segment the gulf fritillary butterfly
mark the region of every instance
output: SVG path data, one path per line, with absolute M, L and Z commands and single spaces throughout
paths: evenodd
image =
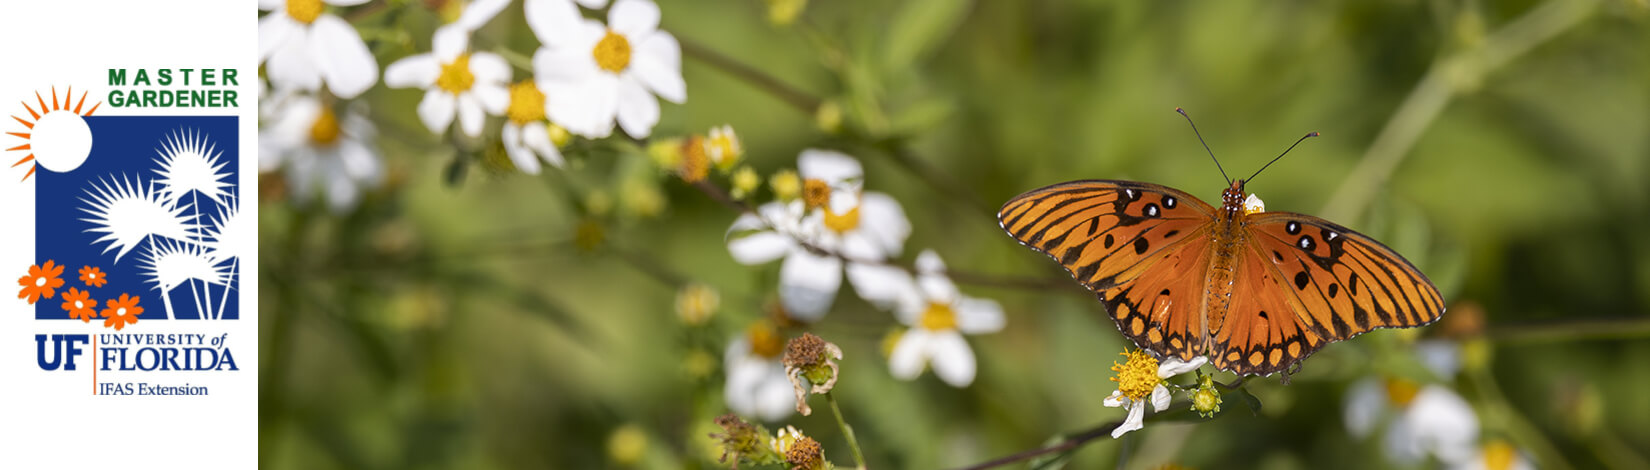
M 1253 177 L 1230 181 L 1218 209 L 1184 192 L 1157 184 L 1112 180 L 1071 181 L 1033 190 L 1010 199 L 997 213 L 1002 228 L 1022 244 L 1053 257 L 1084 286 L 1096 293 L 1121 332 L 1138 346 L 1159 356 L 1189 360 L 1205 354 L 1216 367 L 1243 375 L 1269 375 L 1291 367 L 1329 343 L 1350 338 L 1374 329 L 1416 327 L 1436 321 L 1445 310 L 1441 295 L 1424 274 L 1397 253 L 1373 239 L 1329 221 L 1308 215 L 1285 212 L 1245 212 L 1245 185 Z

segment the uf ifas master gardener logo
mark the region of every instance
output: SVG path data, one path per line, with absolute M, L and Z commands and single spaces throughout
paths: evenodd
M 48 97 L 38 92 L 11 116 L 17 129 L 7 133 L 15 141 L 5 148 L 14 157 L 25 185 L 33 177 L 35 200 L 35 261 L 18 280 L 18 298 L 33 305 L 36 320 L 76 320 L 119 331 L 140 323 L 174 320 L 218 321 L 239 319 L 240 260 L 252 246 L 253 222 L 241 216 L 238 177 L 238 126 L 234 116 L 93 116 L 99 103 L 87 103 L 86 93 L 60 97 L 54 88 Z

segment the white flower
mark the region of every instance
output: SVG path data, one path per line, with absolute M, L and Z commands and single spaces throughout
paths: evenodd
M 375 130 L 369 120 L 355 113 L 347 113 L 341 122 L 332 109 L 313 97 L 304 96 L 288 98 L 274 119 L 259 132 L 260 171 L 285 170 L 290 191 L 295 202 L 303 204 L 320 185 L 325 188 L 331 208 L 337 213 L 354 208 L 363 187 L 375 187 L 382 182 L 384 172 L 373 142 Z
M 605 137 L 611 134 L 615 119 L 628 135 L 638 138 L 647 137 L 659 119 L 660 109 L 654 95 L 675 103 L 683 103 L 687 96 L 680 69 L 680 46 L 670 33 L 657 30 L 660 14 L 658 7 L 649 0 L 617 0 L 610 9 L 608 24 L 577 17 L 577 12 L 564 2 L 542 0 L 528 3 L 527 18 L 544 46 L 534 54 L 533 65 L 540 89 L 549 96 L 549 119 L 574 133 L 591 138 Z
M 728 346 L 725 353 L 726 384 L 724 393 L 727 406 L 738 415 L 753 416 L 765 421 L 776 421 L 790 415 L 796 408 L 793 386 L 786 374 L 781 360 L 784 346 L 776 331 L 763 322 L 751 327 L 746 334 L 734 339 Z
M 1447 463 L 1462 464 L 1475 453 L 1479 427 L 1475 412 L 1465 400 L 1448 388 L 1436 385 L 1419 385 L 1403 379 L 1388 379 L 1366 378 L 1356 383 L 1349 389 L 1344 414 L 1349 433 L 1356 437 L 1368 436 L 1392 408 L 1384 439 L 1384 447 L 1390 458 L 1399 463 L 1415 463 L 1430 454 Z
M 468 52 L 468 23 L 456 23 L 437 28 L 432 40 L 432 52 L 408 56 L 393 63 L 385 70 L 385 85 L 396 88 L 422 87 L 426 92 L 417 109 L 418 116 L 432 132 L 439 133 L 446 131 L 453 121 L 456 112 L 460 130 L 466 135 L 474 137 L 481 134 L 485 120 L 484 113 L 498 115 L 505 112 L 510 97 L 506 88 L 511 73 L 509 65 L 498 55 L 486 52 Z
M 325 11 L 323 0 L 259 0 L 259 10 L 272 11 L 259 21 L 260 60 L 270 81 L 276 88 L 315 91 L 324 83 L 333 95 L 343 98 L 353 98 L 371 87 L 378 79 L 377 63 L 357 31 L 345 21 Z M 368 0 L 325 0 L 325 5 L 350 6 L 362 4 Z
M 1170 405 L 1172 396 L 1161 380 L 1198 369 L 1207 362 L 1207 357 L 1199 356 L 1190 361 L 1182 361 L 1175 357 L 1170 357 L 1160 362 L 1156 375 L 1158 380 L 1150 393 L 1149 398 L 1155 412 L 1161 412 Z M 1132 398 L 1125 395 L 1120 387 L 1102 402 L 1106 407 L 1128 407 L 1128 415 L 1124 422 L 1112 431 L 1112 437 L 1117 438 L 1128 432 L 1143 428 L 1143 422 L 1146 402 L 1143 397 Z
M 564 159 L 550 133 L 550 125 L 544 121 L 546 116 L 544 95 L 530 79 L 513 85 L 509 89 L 510 103 L 505 114 L 507 118 L 502 134 L 504 147 L 517 168 L 528 174 L 537 174 L 540 169 L 539 159 L 559 168 L 564 164 Z
M 1000 331 L 1004 324 L 1004 315 L 1000 305 L 992 300 L 969 297 L 960 294 L 955 284 L 946 276 L 944 262 L 931 250 L 926 250 L 917 257 L 917 280 L 900 299 L 896 312 L 901 322 L 910 327 L 898 340 L 890 356 L 890 370 L 897 379 L 910 380 L 918 376 L 926 363 L 932 363 L 936 375 L 955 388 L 971 384 L 976 372 L 975 356 L 962 334 L 980 334 Z
M 887 194 L 861 191 L 862 169 L 857 161 L 841 153 L 811 149 L 803 151 L 798 164 L 805 186 L 815 188 L 801 200 L 788 203 L 774 202 L 758 207 L 757 214 L 744 214 L 729 229 L 729 249 L 736 261 L 745 264 L 760 264 L 784 257 L 780 275 L 780 298 L 788 314 L 801 321 L 814 322 L 823 317 L 833 302 L 844 272 L 861 297 L 880 306 L 892 306 L 902 292 L 909 292 L 910 276 L 899 268 L 883 263 L 888 257 L 898 255 L 911 228 L 899 204 Z

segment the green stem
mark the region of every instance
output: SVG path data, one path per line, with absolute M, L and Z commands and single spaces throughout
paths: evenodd
M 1328 218 L 1341 221 L 1356 220 L 1374 197 L 1376 190 L 1386 183 L 1396 168 L 1411 151 L 1419 138 L 1461 88 L 1477 86 L 1485 76 L 1536 46 L 1573 27 L 1593 11 L 1598 0 L 1554 0 L 1542 5 L 1488 36 L 1481 47 L 1463 51 L 1437 61 L 1395 111 L 1357 165 L 1348 175 L 1321 213 Z
M 1486 338 L 1498 344 L 1521 344 L 1602 339 L 1630 339 L 1650 336 L 1650 319 L 1642 318 L 1611 318 L 1607 319 L 1577 319 L 1572 321 L 1535 323 L 1492 327 L 1486 331 Z
M 798 89 L 756 68 L 713 50 L 695 41 L 679 36 L 677 38 L 684 55 L 709 65 L 758 88 L 783 101 L 802 112 L 810 115 L 817 110 L 823 100 Z
M 529 72 L 533 72 L 532 59 L 527 56 L 504 47 L 493 48 L 492 52 L 498 55 L 504 59 L 514 67 Z
M 867 469 L 863 453 L 852 429 L 846 422 L 833 393 L 827 391 L 824 395 L 828 402 L 839 426 L 845 438 L 848 442 L 855 459 L 858 469 L 863 470 Z

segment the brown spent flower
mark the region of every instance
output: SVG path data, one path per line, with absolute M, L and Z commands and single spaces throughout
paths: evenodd
M 756 427 L 731 413 L 715 418 L 714 422 L 724 430 L 722 434 L 713 433 L 709 436 L 721 442 L 723 453 L 719 459 L 719 463 L 729 463 L 729 457 L 732 456 L 732 468 L 737 469 L 741 456 L 747 456 L 751 455 L 761 448 L 761 436 Z
M 827 468 L 821 445 L 815 440 L 810 437 L 802 436 L 793 443 L 786 452 L 784 456 L 785 462 L 793 465 L 792 470 L 815 470 Z
M 825 394 L 833 389 L 838 376 L 839 367 L 835 361 L 843 359 L 842 352 L 839 347 L 810 333 L 804 335 L 793 339 L 786 345 L 786 353 L 782 361 L 785 366 L 785 373 L 792 383 L 796 394 L 798 412 L 806 417 L 812 412 L 806 401 L 808 394 Z
M 700 136 L 695 135 L 684 139 L 680 150 L 681 158 L 678 174 L 685 182 L 694 183 L 705 180 L 709 172 L 711 161 L 705 149 L 704 139 Z

